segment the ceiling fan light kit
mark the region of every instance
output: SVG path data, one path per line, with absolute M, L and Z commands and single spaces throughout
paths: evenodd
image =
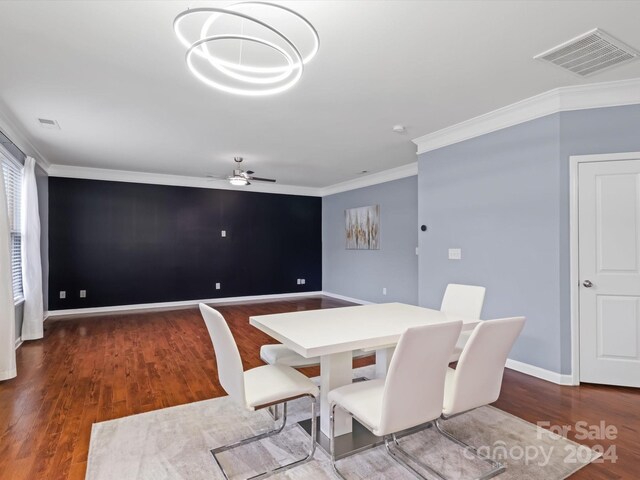
M 314 58 L 319 49 L 319 36 L 312 24 L 304 17 L 293 10 L 283 6 L 265 2 L 256 1 L 232 4 L 225 8 L 205 7 L 189 9 L 178 14 L 173 23 L 174 30 L 178 39 L 187 49 L 185 58 L 188 68 L 195 77 L 209 86 L 228 93 L 247 96 L 263 96 L 276 94 L 290 89 L 301 79 L 305 65 Z M 229 40 L 261 46 L 283 58 L 286 63 L 264 66 L 243 64 L 240 58 L 236 63 L 213 54 L 210 47 L 216 43 Z M 295 43 L 279 29 L 255 16 L 249 15 L 241 11 L 243 8 L 256 6 L 291 16 L 304 25 L 312 38 L 312 48 L 304 57 Z M 238 33 L 216 32 L 216 23 L 221 16 L 227 16 L 242 20 L 243 24 Z M 183 28 L 183 23 L 188 17 L 204 18 L 198 37 L 194 40 L 188 39 Z M 277 38 L 276 42 L 257 36 L 244 34 L 244 22 L 270 33 Z M 201 66 L 195 65 L 199 61 Z
M 243 177 L 238 175 L 239 176 L 232 176 L 228 178 L 229 181 L 231 185 L 238 186 L 243 186 L 248 185 L 251 183 L 247 179 Z
M 230 184 L 236 186 L 242 186 L 251 185 L 251 181 L 258 181 L 276 183 L 275 179 L 266 178 L 253 176 L 255 172 L 248 170 L 244 170 L 240 168 L 243 158 L 238 156 L 233 158 L 237 168 L 234 169 L 232 175 L 225 177 L 221 177 L 214 175 L 208 175 L 209 178 L 229 181 Z

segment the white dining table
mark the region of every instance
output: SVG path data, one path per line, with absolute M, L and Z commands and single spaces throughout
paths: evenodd
M 468 319 L 436 310 L 400 303 L 385 303 L 265 315 L 250 317 L 250 324 L 277 340 L 292 350 L 306 358 L 320 356 L 320 393 L 320 426 L 323 433 L 329 437 L 329 404 L 327 399 L 328 391 L 352 383 L 352 351 L 359 349 L 376 350 L 376 377 L 385 375 L 395 346 L 403 332 L 410 327 L 459 320 L 463 320 L 463 331 L 471 329 L 480 321 L 476 319 Z M 350 433 L 352 429 L 351 417 L 336 410 L 335 432 L 337 436 Z

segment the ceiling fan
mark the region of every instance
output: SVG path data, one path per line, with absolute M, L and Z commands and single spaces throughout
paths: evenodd
M 273 182 L 277 181 L 274 179 L 258 177 L 253 176 L 254 172 L 250 170 L 245 171 L 239 167 L 244 157 L 234 157 L 234 161 L 236 162 L 236 167 L 233 171 L 232 175 L 224 177 L 212 175 L 207 175 L 207 177 L 214 179 L 221 179 L 228 180 L 232 185 L 239 186 L 250 185 L 252 181 Z

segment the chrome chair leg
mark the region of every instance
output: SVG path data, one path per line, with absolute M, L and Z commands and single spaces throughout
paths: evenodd
M 448 480 L 441 473 L 411 455 L 399 445 L 396 435 L 392 434 L 391 436 L 386 436 L 384 440 L 386 449 L 389 454 L 393 459 L 420 479 L 427 479 L 408 463 L 403 460 L 394 450 L 395 449 L 412 462 L 418 465 L 423 469 L 429 472 L 441 480 Z
M 275 421 L 279 420 L 279 411 L 278 409 L 279 405 L 277 404 L 269 407 L 267 408 L 268 412 L 273 419 Z
M 494 477 L 506 471 L 506 466 L 486 456 L 479 453 L 476 448 L 473 447 L 458 439 L 443 429 L 438 420 L 435 420 L 434 424 L 438 432 L 446 438 L 469 451 L 470 452 L 479 459 L 489 464 L 493 468 L 481 476 L 476 480 L 486 480 Z
M 307 456 L 301 459 L 258 474 L 250 477 L 245 480 L 256 480 L 265 478 L 303 464 L 309 461 L 313 458 L 316 447 L 316 434 L 317 430 L 316 407 L 316 400 L 313 396 L 309 396 L 311 399 L 311 441 Z M 285 402 L 283 406 L 282 422 L 280 426 L 270 431 L 236 442 L 232 444 L 219 447 L 211 450 L 213 456 L 225 479 L 230 480 L 218 457 L 219 454 L 272 436 L 282 432 L 286 424 L 287 418 L 287 403 Z
M 343 480 L 347 480 L 343 475 L 338 469 L 336 464 L 335 453 L 335 410 L 337 406 L 336 404 L 331 404 L 330 407 L 330 453 L 332 468 L 335 474 Z
M 396 436 L 395 434 L 384 438 L 386 448 L 391 457 L 397 462 L 419 478 L 425 480 L 430 480 L 423 476 L 415 469 L 410 465 L 401 459 L 391 448 L 390 439 L 392 440 L 398 450 L 408 458 L 426 470 L 430 472 L 438 478 L 442 480 L 446 480 L 441 474 L 432 468 L 424 464 L 407 453 L 399 446 Z M 330 453 L 332 468 L 336 475 L 343 480 L 347 480 L 346 478 L 339 470 L 336 463 L 335 452 L 335 410 L 338 404 L 332 404 L 330 407 Z

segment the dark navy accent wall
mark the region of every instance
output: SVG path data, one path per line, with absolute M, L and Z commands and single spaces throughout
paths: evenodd
M 321 199 L 313 197 L 89 180 L 50 177 L 49 182 L 49 310 L 178 301 L 226 297 L 316 291 L 322 289 Z M 79 298 L 80 289 L 87 291 L 87 298 Z M 297 285 L 297 278 L 305 278 L 305 285 Z M 66 299 L 59 299 L 60 290 L 66 291 Z M 214 289 L 218 281 L 222 289 Z

